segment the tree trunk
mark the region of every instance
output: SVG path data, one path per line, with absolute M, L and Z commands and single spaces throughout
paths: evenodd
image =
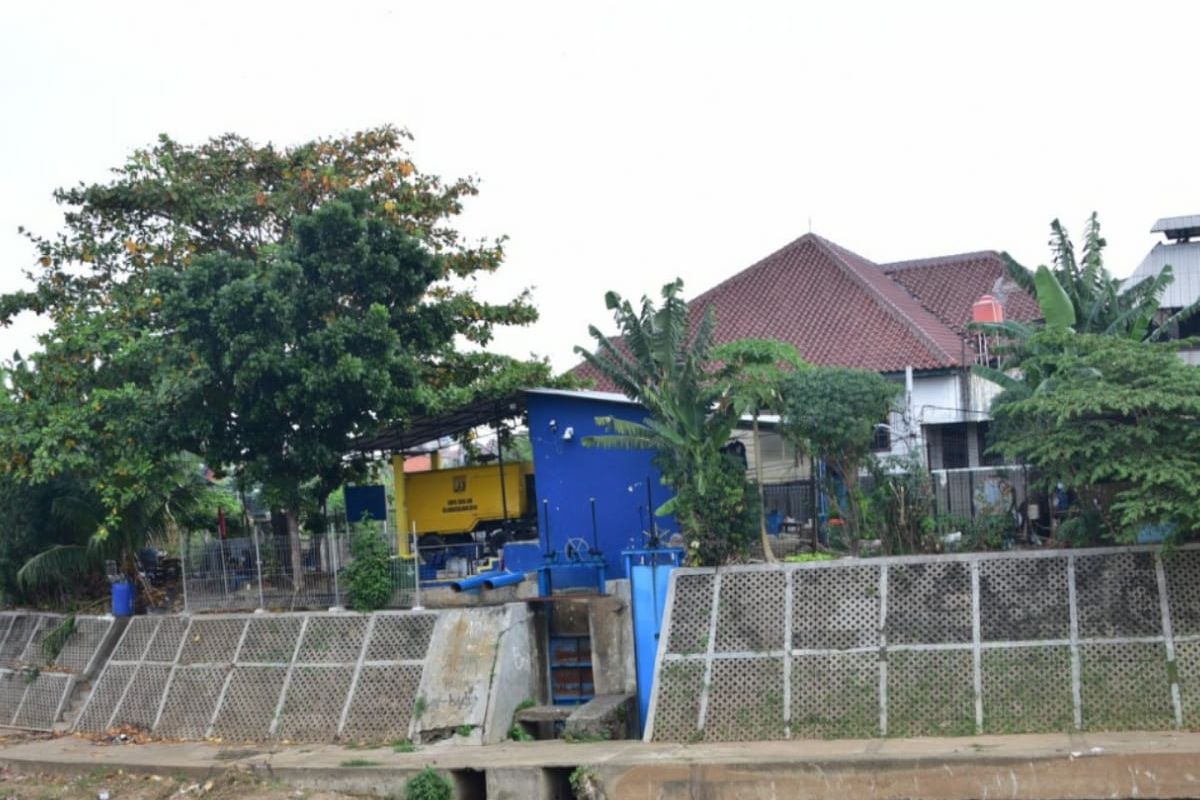
M 846 465 L 839 469 L 842 474 L 843 484 L 846 490 L 845 526 L 847 537 L 847 543 L 853 556 L 858 556 L 861 535 L 859 506 L 857 494 L 858 478 L 857 466 Z
M 763 483 L 763 473 L 758 411 L 756 409 L 752 418 L 752 425 L 755 465 L 756 479 L 759 503 L 760 535 L 764 558 L 769 563 L 775 563 L 776 559 L 768 535 L 765 510 L 765 491 Z
M 293 589 L 294 594 L 300 592 L 304 586 L 304 575 L 303 558 L 299 526 L 299 514 L 297 510 L 289 507 L 285 512 L 291 560 Z

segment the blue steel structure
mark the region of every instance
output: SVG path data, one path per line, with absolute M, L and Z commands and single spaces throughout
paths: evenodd
M 607 579 L 626 578 L 626 566 L 620 551 L 645 547 L 655 530 L 664 540 L 678 529 L 673 517 L 654 517 L 654 510 L 671 497 L 670 489 L 661 484 L 661 474 L 654 465 L 651 451 L 600 449 L 583 445 L 585 437 L 608 433 L 596 423 L 596 417 L 611 416 L 640 423 L 647 415 L 643 408 L 623 396 L 611 393 L 534 389 L 527 393 L 528 427 L 532 446 L 543 553 L 556 553 L 550 565 L 553 587 L 594 585 L 595 575 L 582 576 L 578 567 L 555 569 L 552 562 L 568 563 L 568 549 L 575 553 L 575 564 L 591 558 L 602 563 Z

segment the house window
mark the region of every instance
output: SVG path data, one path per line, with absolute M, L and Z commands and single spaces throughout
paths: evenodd
M 958 423 L 940 426 L 942 450 L 942 467 L 948 469 L 966 468 L 970 465 L 970 456 L 967 425 L 963 423 Z
M 877 424 L 874 429 L 871 444 L 871 450 L 874 452 L 885 452 L 891 450 L 891 429 L 885 422 Z

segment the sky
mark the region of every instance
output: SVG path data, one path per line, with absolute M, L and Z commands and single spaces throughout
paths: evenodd
M 573 345 L 589 345 L 588 323 L 612 330 L 602 297 L 609 288 L 636 299 L 681 275 L 690 295 L 707 289 L 810 230 L 876 261 L 891 261 L 986 249 L 1006 250 L 1030 267 L 1047 260 L 1048 223 L 1057 216 L 1077 235 L 1089 213 L 1098 210 L 1108 240 L 1107 263 L 1116 275 L 1128 275 L 1158 238 L 1148 230 L 1158 217 L 1200 213 L 1200 160 L 1192 158 L 1200 113 L 1186 82 L 1196 76 L 1199 3 L 737 2 L 304 2 L 42 2 L 6 4 L 0 23 L 0 292 L 21 288 L 34 254 L 16 226 L 50 234 L 62 223 L 50 193 L 58 186 L 97 180 L 162 131 L 189 143 L 230 131 L 281 146 L 391 122 L 412 131 L 414 160 L 422 170 L 449 176 L 475 175 L 482 186 L 458 224 L 468 236 L 509 236 L 506 266 L 479 284 L 482 296 L 499 300 L 531 286 L 542 317 L 533 327 L 501 332 L 494 348 L 520 357 L 534 352 L 564 369 L 574 364 Z M 25 316 L 0 333 L 0 357 L 32 350 L 41 322 Z

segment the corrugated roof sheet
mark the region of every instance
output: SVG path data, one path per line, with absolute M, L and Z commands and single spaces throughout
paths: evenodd
M 1200 215 L 1186 215 L 1181 216 L 1161 218 L 1155 222 L 1151 230 L 1152 233 L 1164 232 L 1200 228 Z
M 1158 243 L 1146 256 L 1131 276 L 1124 281 L 1124 287 L 1128 287 L 1146 278 L 1159 274 L 1165 264 L 1169 264 L 1172 268 L 1174 279 L 1165 291 L 1161 303 L 1163 307 L 1176 309 L 1188 306 L 1200 299 L 1200 242 L 1188 242 L 1184 243 Z

